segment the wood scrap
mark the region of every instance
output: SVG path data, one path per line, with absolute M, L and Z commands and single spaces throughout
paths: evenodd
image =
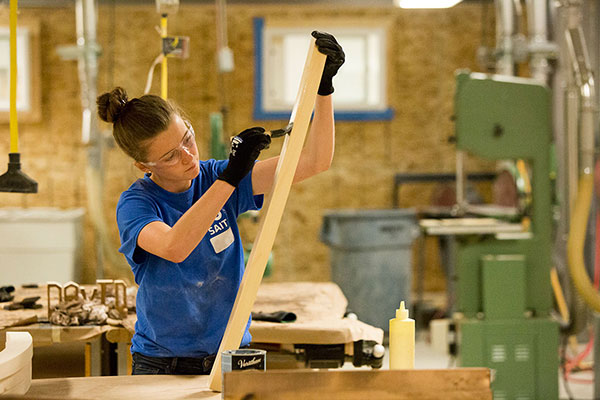
M 7 332 L 5 349 L 0 354 L 0 394 L 9 394 L 18 395 L 26 393 L 31 383 L 31 365 L 33 354 L 33 345 L 32 336 L 26 332 Z

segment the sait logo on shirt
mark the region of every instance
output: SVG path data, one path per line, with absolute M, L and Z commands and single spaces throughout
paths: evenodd
M 209 227 L 208 232 L 210 236 L 210 241 L 216 253 L 220 253 L 228 247 L 234 242 L 234 236 L 230 226 L 229 226 L 225 211 L 221 210 L 215 218 L 213 224 Z

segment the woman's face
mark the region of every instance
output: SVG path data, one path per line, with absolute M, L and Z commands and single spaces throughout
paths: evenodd
M 179 115 L 175 114 L 170 124 L 166 130 L 158 134 L 155 138 L 151 140 L 147 146 L 147 161 L 139 163 L 152 173 L 152 179 L 163 188 L 167 190 L 177 192 L 189 189 L 190 181 L 198 175 L 199 171 L 199 163 L 198 150 L 195 138 L 195 133 L 190 123 L 182 119 Z

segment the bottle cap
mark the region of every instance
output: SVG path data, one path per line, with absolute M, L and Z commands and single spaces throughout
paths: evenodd
M 400 308 L 396 310 L 396 318 L 401 319 L 408 319 L 409 317 L 409 312 L 405 307 L 405 302 L 403 301 L 401 301 L 400 306 Z

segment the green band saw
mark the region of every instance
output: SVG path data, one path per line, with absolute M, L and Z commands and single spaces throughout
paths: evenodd
M 464 235 L 457 239 L 457 299 L 455 319 L 458 336 L 458 358 L 462 367 L 490 367 L 494 378 L 492 385 L 495 400 L 558 400 L 559 331 L 558 323 L 551 319 L 550 312 L 553 307 L 550 276 L 552 248 L 552 224 L 550 158 L 552 137 L 551 118 L 551 93 L 548 87 L 533 79 L 463 72 L 458 72 L 455 105 L 457 149 L 491 160 L 522 159 L 531 167 L 532 203 L 530 209 L 531 224 L 524 234 L 505 237 L 493 234 Z

